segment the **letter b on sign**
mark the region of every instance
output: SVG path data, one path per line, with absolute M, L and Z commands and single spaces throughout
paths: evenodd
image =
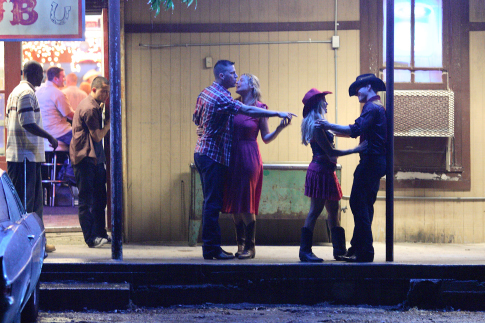
M 10 0 L 13 4 L 13 9 L 12 11 L 13 15 L 13 19 L 11 22 L 12 25 L 32 25 L 37 21 L 38 17 L 38 13 L 34 9 L 37 3 L 37 0 Z

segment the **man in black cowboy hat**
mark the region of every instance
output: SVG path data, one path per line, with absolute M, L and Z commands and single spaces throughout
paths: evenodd
M 385 174 L 386 166 L 386 153 L 387 125 L 385 109 L 376 92 L 386 90 L 385 83 L 373 74 L 364 74 L 357 77 L 355 82 L 349 88 L 349 96 L 358 96 L 359 102 L 364 103 L 361 114 L 354 124 L 346 126 L 329 123 L 326 119 L 318 121 L 322 128 L 333 131 L 338 134 L 355 138 L 360 136 L 360 141 L 367 140 L 368 144 L 366 149 L 360 153 L 360 161 L 354 173 L 354 179 L 350 199 L 350 205 L 354 218 L 354 230 L 351 245 L 346 255 L 337 260 L 344 260 L 348 262 L 372 262 L 374 258 L 373 240 L 371 227 L 374 213 L 374 205 L 379 187 L 380 179 Z

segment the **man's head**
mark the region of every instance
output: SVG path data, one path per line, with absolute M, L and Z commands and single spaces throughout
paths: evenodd
M 381 91 L 385 91 L 386 87 L 383 81 L 375 76 L 374 74 L 362 74 L 356 78 L 356 81 L 352 83 L 349 89 L 349 96 L 357 95 L 360 103 L 365 103 L 371 97 L 376 95 L 376 92 Z
M 56 86 L 61 88 L 64 87 L 65 75 L 64 69 L 63 69 L 59 67 L 53 66 L 48 68 L 47 73 L 47 79 L 56 85 Z
M 66 76 L 66 86 L 76 86 L 77 84 L 78 78 L 76 74 L 75 73 L 71 73 Z
M 99 76 L 93 80 L 93 81 L 91 85 L 91 91 L 90 95 L 98 102 L 104 102 L 108 99 L 110 91 L 110 87 L 109 82 L 105 77 Z
M 42 66 L 38 62 L 31 60 L 27 62 L 26 62 L 23 67 L 23 71 L 24 79 L 31 83 L 34 87 L 39 86 L 41 85 L 43 77 L 43 70 Z
M 234 66 L 235 63 L 227 60 L 219 60 L 215 65 L 213 70 L 216 82 L 222 86 L 227 89 L 234 87 L 236 85 L 237 77 L 238 77 Z

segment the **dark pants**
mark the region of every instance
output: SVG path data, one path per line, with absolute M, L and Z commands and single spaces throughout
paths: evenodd
M 204 199 L 202 217 L 202 230 L 203 252 L 204 255 L 211 252 L 215 252 L 220 249 L 221 241 L 221 232 L 218 220 L 219 220 L 219 214 L 222 208 L 223 202 L 224 177 L 227 171 L 227 167 L 213 160 L 206 156 L 195 153 L 194 156 L 194 161 L 200 176 Z
M 28 213 L 35 212 L 42 220 L 43 212 L 43 195 L 41 171 L 41 163 L 35 162 L 31 162 L 27 160 L 26 165 L 27 169 L 26 172 L 27 176 L 26 191 L 27 195 L 26 206 L 26 210 Z M 24 162 L 7 162 L 7 172 L 20 198 L 22 205 L 24 205 Z
M 353 236 L 351 242 L 352 247 L 355 249 L 357 258 L 369 260 L 373 260 L 374 254 L 372 231 L 372 224 L 374 213 L 374 205 L 379 188 L 380 178 L 385 175 L 386 167 L 386 159 L 385 155 L 362 155 L 359 163 L 354 173 L 354 177 L 350 200 L 350 205 L 354 218 L 354 227 Z
M 75 176 L 79 193 L 79 211 L 78 209 L 79 220 L 83 233 L 85 242 L 88 246 L 92 246 L 96 237 L 107 237 L 105 217 L 105 209 L 107 204 L 106 181 L 106 172 L 104 163 L 96 164 L 92 163 L 92 158 L 86 157 L 79 163 L 73 166 Z
M 68 146 L 68 148 L 72 139 L 72 131 L 70 131 L 65 134 L 55 139 L 62 142 Z

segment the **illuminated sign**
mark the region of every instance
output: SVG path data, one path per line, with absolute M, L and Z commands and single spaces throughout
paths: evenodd
M 84 0 L 0 0 L 0 41 L 45 40 L 84 40 Z

